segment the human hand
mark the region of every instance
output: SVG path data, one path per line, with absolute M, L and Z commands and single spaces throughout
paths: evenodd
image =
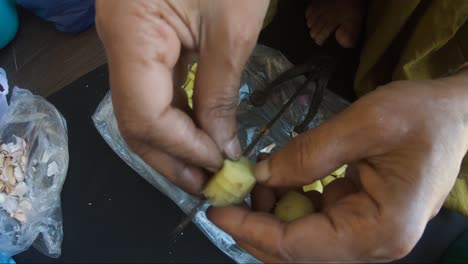
M 203 169 L 215 171 L 221 167 L 225 156 L 231 159 L 239 159 L 241 150 L 236 131 L 236 108 L 238 101 L 239 83 L 244 66 L 256 43 L 268 5 L 268 0 L 254 1 L 247 0 L 235 1 L 161 1 L 108 1 L 96 1 L 96 22 L 99 35 L 104 45 L 108 59 L 113 106 L 119 129 L 128 146 L 146 162 L 180 187 L 193 194 L 199 194 L 206 176 Z M 194 90 L 194 111 L 189 108 L 185 94 L 180 87 L 186 76 L 188 63 L 194 56 L 198 57 L 198 67 Z
M 440 209 L 458 174 L 461 162 L 468 148 L 467 125 L 468 116 L 467 91 L 468 78 L 466 74 L 432 81 L 400 81 L 391 83 L 360 99 L 347 109 L 322 125 L 299 136 L 284 148 L 256 166 L 256 178 L 266 187 L 299 187 L 324 177 L 343 164 L 349 164 L 345 178 L 338 179 L 326 186 L 322 198 L 321 210 L 289 223 L 282 222 L 269 213 L 275 202 L 275 196 L 263 186 L 260 193 L 253 194 L 253 204 L 263 212 L 256 212 L 244 207 L 209 208 L 208 218 L 232 236 L 239 245 L 261 260 L 268 262 L 364 262 L 387 261 L 400 258 L 409 253 L 421 236 L 427 223 Z

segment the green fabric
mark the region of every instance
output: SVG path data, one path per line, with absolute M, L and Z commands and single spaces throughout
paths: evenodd
M 375 0 L 369 2 L 368 19 L 366 25 L 365 40 L 354 84 L 355 92 L 361 96 L 373 90 L 378 86 L 396 80 L 412 80 L 431 79 L 445 76 L 464 63 L 468 61 L 468 26 L 466 22 L 468 15 L 468 0 L 430 0 L 383 1 Z M 446 200 L 444 206 L 468 216 L 468 161 L 466 157 L 461 168 L 460 174 L 452 190 Z
M 453 210 L 457 211 L 461 213 L 466 216 L 468 216 L 468 161 L 466 156 L 461 166 L 460 173 L 456 181 L 454 186 L 444 202 L 444 207 Z
M 392 44 L 418 4 L 420 0 L 394 1 L 377 1 L 369 1 L 368 19 L 366 24 L 365 41 L 361 54 L 360 60 L 355 79 L 355 90 L 358 95 L 362 95 L 373 90 L 379 85 L 387 83 L 391 81 L 392 68 L 393 68 L 391 61 L 396 56 L 390 56 L 387 53 Z
M 468 16 L 468 2 L 465 0 L 441 0 L 435 1 L 433 0 L 415 26 L 411 36 L 402 53 L 400 61 L 394 73 L 393 79 L 427 79 L 440 77 L 446 75 L 450 69 L 457 67 L 467 61 L 462 51 L 463 49 L 467 50 L 468 47 L 460 46 L 455 35 L 459 29 L 463 26 Z
M 464 263 L 468 263 L 468 232 L 466 232 L 452 244 L 445 253 L 443 259 L 442 263 L 447 264 Z
M 435 0 L 431 1 L 419 0 L 393 1 L 377 1 L 370 1 L 368 20 L 366 26 L 366 36 L 354 84 L 357 95 L 363 95 L 373 90 L 378 86 L 396 80 L 432 79 L 446 75 L 452 69 L 467 61 L 468 50 L 467 35 L 460 32 L 467 32 L 465 22 L 468 16 L 468 0 Z
M 270 24 L 276 14 L 277 10 L 277 8 L 278 0 L 270 0 L 269 6 L 267 11 L 266 16 L 263 23 L 263 28 L 264 28 Z

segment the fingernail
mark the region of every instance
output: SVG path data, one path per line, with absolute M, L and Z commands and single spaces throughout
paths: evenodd
M 235 137 L 225 145 L 224 151 L 228 158 L 232 160 L 236 160 L 240 159 L 241 153 L 241 148 L 240 143 L 236 135 Z
M 212 173 L 216 173 L 219 169 L 219 168 L 210 167 L 206 167 L 205 169 Z
M 180 186 L 185 187 L 184 189 L 194 195 L 198 195 L 202 190 L 202 185 L 201 183 L 196 181 L 196 178 L 192 170 L 187 167 L 186 168 L 185 167 L 181 173 L 180 171 L 179 178 L 180 182 L 179 183 Z
M 255 176 L 258 182 L 266 182 L 271 176 L 269 170 L 269 159 L 268 159 L 258 163 L 255 167 Z

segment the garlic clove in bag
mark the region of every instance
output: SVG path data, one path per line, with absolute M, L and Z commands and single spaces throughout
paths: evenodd
M 22 197 L 29 192 L 29 188 L 28 187 L 24 182 L 20 182 L 10 193 L 9 195 L 13 196 Z
M 30 199 L 24 198 L 19 202 L 18 207 L 19 210 L 25 213 L 28 213 L 32 208 L 32 203 Z
M 25 224 L 27 221 L 26 214 L 20 211 L 18 211 L 14 213 L 13 212 L 12 217 L 20 222 L 20 223 Z
M 23 182 L 24 180 L 24 174 L 23 169 L 19 166 L 18 166 L 14 168 L 14 175 L 17 182 Z

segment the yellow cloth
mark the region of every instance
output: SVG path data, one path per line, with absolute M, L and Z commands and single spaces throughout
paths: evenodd
M 369 3 L 368 20 L 366 25 L 365 40 L 354 84 L 355 90 L 358 95 L 363 95 L 373 90 L 378 86 L 396 80 L 408 80 L 431 79 L 444 76 L 468 61 L 468 26 L 466 22 L 468 15 L 468 0 L 422 0 L 382 1 L 376 0 Z M 468 216 L 468 158 L 465 158 L 458 178 L 451 192 L 445 201 L 444 206 Z

